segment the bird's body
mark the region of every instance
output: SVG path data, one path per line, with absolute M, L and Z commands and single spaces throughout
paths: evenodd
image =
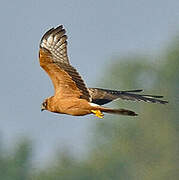
M 61 99 L 53 96 L 49 98 L 48 98 L 46 103 L 47 103 L 46 109 L 50 111 L 55 113 L 66 114 L 76 116 L 82 116 L 93 113 L 97 115 L 97 117 L 103 118 L 103 114 L 100 112 L 104 112 L 116 114 L 129 115 L 135 116 L 136 114 L 132 111 L 127 110 L 123 109 L 112 109 L 103 107 L 93 103 L 91 103 L 84 99 L 74 98 L 67 98 Z
M 56 98 L 52 96 L 48 100 L 48 105 L 47 107 L 49 111 L 57 113 L 73 115 L 74 116 L 79 116 L 86 115 L 91 113 L 91 110 L 94 110 L 88 101 L 84 99 L 74 98 L 63 98 L 65 99 Z
M 159 100 L 158 98 L 162 98 L 162 96 L 145 95 L 136 94 L 142 90 L 123 91 L 119 91 L 97 88 L 87 88 L 84 82 L 79 74 L 73 66 L 69 62 L 67 54 L 67 37 L 65 34 L 65 30 L 62 25 L 55 28 L 53 28 L 46 32 L 42 38 L 40 43 L 39 58 L 40 65 L 47 73 L 51 79 L 53 83 L 55 92 L 54 95 L 46 99 L 45 100 L 42 105 L 42 110 L 47 110 L 56 113 L 72 115 L 77 116 L 81 116 L 93 113 L 100 118 L 104 117 L 102 112 L 117 114 L 133 116 L 138 115 L 134 112 L 129 110 L 123 109 L 111 109 L 106 107 L 100 106 L 119 98 L 129 100 L 133 100 L 164 104 L 168 101 Z

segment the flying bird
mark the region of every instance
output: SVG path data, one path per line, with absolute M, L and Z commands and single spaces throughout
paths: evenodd
M 169 102 L 162 100 L 158 99 L 164 96 L 144 95 L 139 94 L 142 90 L 121 91 L 111 90 L 99 88 L 87 88 L 83 80 L 80 75 L 74 67 L 70 64 L 69 59 L 67 53 L 67 39 L 66 32 L 62 25 L 55 28 L 52 28 L 45 33 L 40 42 L 39 57 L 40 66 L 44 69 L 51 79 L 54 86 L 54 95 L 45 99 L 41 107 L 41 111 L 46 110 L 56 113 L 65 114 L 76 116 L 81 116 L 89 114 L 95 114 L 98 118 L 103 118 L 104 114 L 102 113 L 109 113 L 123 115 L 134 116 L 138 115 L 134 112 L 126 109 L 113 109 L 106 107 L 101 106 L 116 99 L 120 98 L 125 100 L 140 101 L 155 103 L 159 103 L 164 104 Z

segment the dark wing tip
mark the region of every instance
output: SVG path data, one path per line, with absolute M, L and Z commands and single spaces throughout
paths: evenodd
M 158 98 L 163 98 L 165 96 L 157 95 L 153 95 L 143 94 L 145 95 L 141 95 L 145 97 Z
M 65 35 L 66 32 L 64 28 L 63 29 L 63 25 L 59 25 L 58 27 L 54 28 L 52 28 L 45 33 L 42 38 L 40 42 L 40 48 L 43 49 L 48 50 L 48 52 L 52 55 L 54 62 L 61 62 L 69 64 L 69 62 L 67 52 L 67 35 Z
M 58 26 L 54 29 L 52 33 L 55 34 L 62 30 L 66 31 L 65 30 L 64 28 L 63 30 L 63 25 L 60 25 Z
M 40 44 L 40 48 L 43 40 L 43 39 L 47 39 L 50 34 L 51 34 L 54 29 L 55 28 L 52 28 L 50 29 L 45 33 L 41 39 Z
M 144 90 L 142 89 L 139 89 L 135 90 L 130 90 L 120 91 L 123 92 L 129 92 L 127 93 L 132 92 L 142 92 Z
M 152 95 L 153 96 L 149 96 L 141 95 L 141 98 L 140 96 L 141 99 L 138 99 L 139 101 L 142 100 L 142 101 L 154 103 L 165 104 L 169 103 L 169 102 L 165 100 L 161 100 L 157 98 L 161 98 L 164 96 L 156 96 L 156 97 Z
M 44 39 L 47 40 L 50 35 L 54 35 L 61 31 L 64 31 L 64 35 L 66 31 L 65 30 L 64 28 L 63 30 L 63 25 L 60 25 L 55 28 L 54 27 L 50 29 L 45 33 L 41 39 L 40 43 L 40 47 L 42 47 L 42 44 Z

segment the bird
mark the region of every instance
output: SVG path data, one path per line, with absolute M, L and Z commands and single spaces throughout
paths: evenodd
M 141 101 L 147 102 L 165 104 L 169 102 L 167 101 L 159 99 L 164 97 L 162 96 L 151 95 L 145 94 L 138 94 L 144 90 L 141 89 L 125 91 L 114 90 L 99 88 L 88 88 L 82 78 L 78 72 L 70 63 L 67 52 L 67 38 L 66 31 L 63 27 L 63 25 L 60 25 L 55 28 L 54 27 L 50 29 L 45 33 L 41 39 L 40 43 L 39 52 L 39 61 L 40 65 L 45 71 L 49 76 L 53 84 L 54 88 L 54 95 L 49 97 L 44 100 L 41 106 L 41 111 L 46 110 L 54 113 L 65 114 L 75 116 L 82 116 L 90 114 L 94 114 L 99 118 L 103 118 L 105 113 L 124 115 L 131 116 L 137 116 L 138 114 L 133 111 L 126 109 L 114 109 L 102 106 L 103 105 L 108 103 L 119 98 L 124 100 Z

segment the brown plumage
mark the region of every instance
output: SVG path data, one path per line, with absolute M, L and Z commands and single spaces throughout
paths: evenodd
M 138 115 L 134 112 L 129 110 L 123 109 L 112 109 L 100 106 L 112 101 L 115 99 L 120 98 L 130 100 L 135 100 L 149 102 L 156 102 L 164 104 L 168 102 L 166 101 L 159 100 L 155 98 L 160 98 L 163 96 L 143 95 L 135 94 L 142 90 L 124 91 L 118 91 L 96 88 L 87 88 L 84 82 L 79 74 L 74 67 L 73 68 L 69 62 L 67 54 L 67 37 L 65 34 L 65 30 L 62 25 L 61 25 L 56 28 L 53 28 L 46 32 L 42 38 L 40 43 L 39 58 L 40 65 L 47 73 L 53 82 L 55 94 L 47 99 L 42 103 L 42 110 L 46 110 L 57 113 L 79 116 L 85 115 L 89 114 L 94 113 L 97 117 L 102 118 L 103 116 L 102 112 L 117 114 L 133 116 Z

